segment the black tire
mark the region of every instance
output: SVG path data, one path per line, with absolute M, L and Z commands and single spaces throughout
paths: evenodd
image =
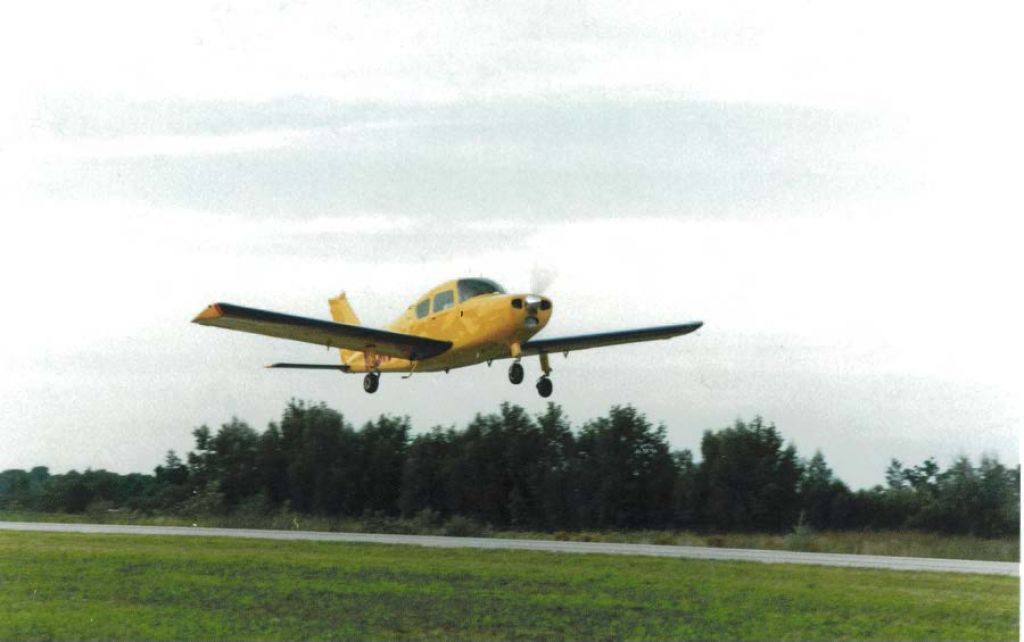
M 379 375 L 375 373 L 369 373 L 364 377 L 363 386 L 365 392 L 371 394 L 377 391 L 379 384 Z
M 543 376 L 537 381 L 536 387 L 539 394 L 542 398 L 550 397 L 553 391 L 553 383 L 547 376 Z
M 519 362 L 513 362 L 509 368 L 508 375 L 510 382 L 515 385 L 520 384 L 524 378 L 524 370 L 522 366 Z

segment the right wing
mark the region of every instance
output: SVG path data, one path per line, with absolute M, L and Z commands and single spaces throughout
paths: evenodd
M 375 353 L 414 361 L 429 358 L 442 353 L 451 347 L 451 342 L 353 325 L 339 323 L 244 307 L 226 303 L 216 303 L 209 306 L 194 319 L 194 323 L 310 343 L 328 347 Z
M 522 344 L 522 352 L 526 355 L 563 352 L 637 342 L 665 339 L 694 332 L 704 324 L 699 321 L 689 323 L 616 331 L 547 339 L 531 340 Z

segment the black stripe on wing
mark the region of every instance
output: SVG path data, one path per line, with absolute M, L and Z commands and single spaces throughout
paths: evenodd
M 270 368 L 304 369 L 327 370 L 335 370 L 343 372 L 349 372 L 352 368 L 347 365 L 308 364 L 294 363 L 273 363 L 265 367 Z

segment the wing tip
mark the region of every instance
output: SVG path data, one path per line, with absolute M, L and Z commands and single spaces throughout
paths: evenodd
M 680 336 L 690 334 L 695 332 L 701 328 L 705 323 L 702 321 L 694 321 L 683 324 L 679 326 L 681 330 L 676 336 Z M 671 338 L 670 336 L 665 338 Z
M 192 320 L 193 323 L 202 324 L 208 323 L 213 320 L 223 316 L 223 312 L 219 303 L 215 303 L 208 306 Z

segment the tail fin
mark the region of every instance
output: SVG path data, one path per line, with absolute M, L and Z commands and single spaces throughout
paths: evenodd
M 352 325 L 361 325 L 361 322 L 349 303 L 347 299 L 346 294 L 343 292 L 336 297 L 328 300 L 331 315 L 334 321 L 341 323 Z M 347 365 L 363 353 L 341 348 L 340 353 L 341 362 Z
M 328 300 L 332 318 L 337 322 L 352 325 L 361 325 L 361 322 L 349 303 L 347 299 L 346 294 L 343 292 L 336 297 Z

